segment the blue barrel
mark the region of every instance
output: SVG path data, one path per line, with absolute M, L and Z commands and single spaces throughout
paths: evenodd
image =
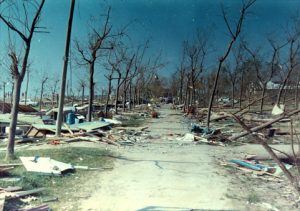
M 67 114 L 67 124 L 69 124 L 70 125 L 75 123 L 75 113 L 73 112 L 71 112 Z

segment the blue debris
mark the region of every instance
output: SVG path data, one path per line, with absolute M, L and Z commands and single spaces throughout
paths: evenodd
M 245 168 L 251 169 L 253 170 L 260 171 L 273 172 L 271 171 L 275 169 L 272 167 L 266 166 L 259 164 L 252 164 L 252 163 L 241 160 L 231 160 L 229 161 Z
M 196 124 L 192 124 L 192 127 L 191 132 L 200 133 L 205 135 L 209 135 L 214 133 L 216 131 L 210 128 L 204 127 L 199 126 L 201 125 Z

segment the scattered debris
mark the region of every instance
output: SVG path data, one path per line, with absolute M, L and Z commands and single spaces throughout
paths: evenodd
M 158 118 L 159 117 L 159 113 L 155 111 L 154 110 L 151 114 L 152 118 Z
M 57 145 L 61 144 L 60 140 L 52 140 L 47 143 L 48 144 L 53 145 Z

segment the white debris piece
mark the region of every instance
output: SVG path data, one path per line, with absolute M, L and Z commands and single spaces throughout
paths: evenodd
M 189 133 L 186 133 L 181 139 L 180 137 L 180 141 L 183 142 L 189 143 L 193 142 L 195 138 L 193 134 Z
M 109 119 L 105 118 L 104 121 L 110 123 L 114 125 L 120 125 L 123 123 L 121 121 L 114 119 Z
M 37 172 L 43 174 L 47 174 L 60 176 L 62 173 L 63 172 L 67 170 L 74 169 L 72 165 L 54 160 L 49 157 L 20 157 L 21 160 L 23 164 L 27 171 L 32 172 Z
M 275 106 L 274 106 L 272 111 L 272 115 L 279 115 L 283 113 L 284 112 L 284 108 L 285 106 L 283 104 L 279 105 L 275 104 Z

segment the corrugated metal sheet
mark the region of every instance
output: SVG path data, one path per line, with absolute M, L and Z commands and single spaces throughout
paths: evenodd
M 111 125 L 111 123 L 107 122 L 98 121 L 95 121 L 91 122 L 86 122 L 77 124 L 69 125 L 70 129 L 73 131 L 78 131 L 80 130 L 89 131 L 105 127 Z M 34 124 L 31 126 L 39 130 L 45 130 L 56 131 L 56 125 L 48 125 L 38 124 Z M 66 128 L 63 126 L 62 125 L 62 130 L 67 131 L 67 128 Z

